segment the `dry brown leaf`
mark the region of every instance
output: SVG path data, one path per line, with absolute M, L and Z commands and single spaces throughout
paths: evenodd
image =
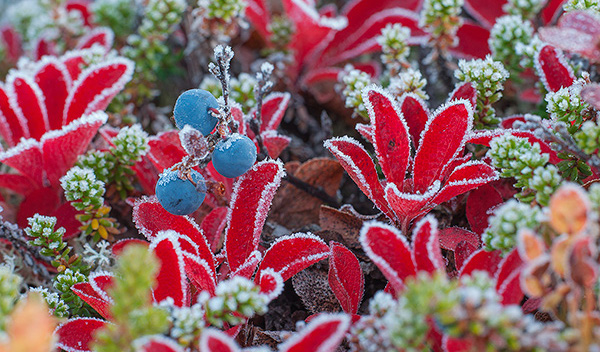
M 301 299 L 305 306 L 311 314 L 316 314 L 322 312 L 337 312 L 341 310 L 339 303 L 329 285 L 327 272 L 314 268 L 310 267 L 296 274 L 292 279 L 292 283 L 295 291 Z
M 321 228 L 325 231 L 337 232 L 341 237 L 341 243 L 346 245 L 347 247 L 359 249 L 361 246 L 359 240 L 360 231 L 363 225 L 364 221 L 350 213 L 341 211 L 324 205 L 320 209 L 319 219 Z
M 8 343 L 0 346 L 0 352 L 45 352 L 54 351 L 54 338 L 53 333 L 57 325 L 57 320 L 49 314 L 49 309 L 41 295 L 37 293 L 30 293 L 24 300 L 20 301 L 9 319 L 7 326 Z
M 273 202 L 270 220 L 279 223 L 289 229 L 296 229 L 311 224 L 316 224 L 319 220 L 319 211 L 320 205 L 324 203 L 319 199 L 296 187 L 288 182 L 283 182 L 274 199 Z M 287 172 L 300 180 L 305 182 L 315 187 L 319 187 L 331 197 L 335 197 L 343 175 L 343 169 L 336 160 L 325 158 L 314 158 L 300 165 L 294 172 L 295 165 L 290 168 L 286 165 Z

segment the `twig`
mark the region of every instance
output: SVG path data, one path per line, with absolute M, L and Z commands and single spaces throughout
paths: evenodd
M 250 121 L 250 127 L 254 134 L 261 152 L 261 159 L 265 158 L 269 154 L 263 142 L 260 132 L 262 121 L 262 106 L 264 97 L 270 92 L 273 86 L 273 82 L 269 80 L 273 71 L 274 66 L 268 62 L 266 62 L 261 65 L 260 71 L 256 73 L 257 83 L 254 88 L 254 93 L 257 103 L 255 111 Z
M 292 175 L 287 174 L 283 179 L 288 182 L 292 185 L 301 190 L 314 197 L 319 199 L 328 205 L 335 208 L 339 208 L 341 205 L 339 201 L 334 197 L 330 196 L 327 192 L 324 191 L 322 187 L 316 187 Z

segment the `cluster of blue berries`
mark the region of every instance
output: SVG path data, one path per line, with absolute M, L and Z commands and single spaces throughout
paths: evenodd
M 180 178 L 177 168 L 170 168 L 161 174 L 155 190 L 157 198 L 165 210 L 176 215 L 187 215 L 197 210 L 204 200 L 207 188 L 203 176 L 196 171 L 191 169 L 185 178 Z M 178 97 L 173 112 L 176 126 L 181 130 L 187 125 L 197 130 L 204 136 L 208 136 L 214 131 L 219 121 L 219 104 L 215 98 L 210 92 L 200 89 L 191 89 L 183 93 Z M 212 160 L 215 170 L 225 177 L 232 178 L 239 177 L 248 171 L 256 161 L 257 155 L 257 150 L 253 141 L 246 136 L 238 133 L 231 133 L 220 140 L 215 146 L 212 156 Z

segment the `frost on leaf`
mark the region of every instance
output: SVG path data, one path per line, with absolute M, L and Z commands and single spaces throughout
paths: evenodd
M 56 329 L 55 334 L 58 335 L 58 340 L 56 346 L 67 352 L 91 352 L 91 344 L 94 342 L 93 337 L 95 332 L 105 327 L 107 322 L 99 319 L 91 318 L 75 318 L 67 321 Z
M 322 314 L 311 320 L 309 324 L 302 330 L 294 335 L 282 344 L 279 349 L 283 352 L 301 352 L 305 351 L 326 352 L 334 352 L 340 344 L 346 332 L 350 325 L 350 317 L 344 314 Z
M 252 251 L 257 248 L 260 235 L 270 207 L 272 200 L 284 174 L 283 163 L 274 161 L 268 160 L 256 164 L 245 174 L 236 181 L 227 216 L 228 222 L 225 239 L 225 250 L 231 270 L 235 272 L 246 260 Z
M 285 281 L 300 271 L 317 262 L 326 258 L 329 254 L 329 247 L 319 238 L 311 234 L 298 233 L 290 236 L 284 236 L 279 239 L 265 252 L 264 257 L 259 267 L 257 279 L 260 277 L 262 270 L 269 268 L 280 274 Z
M 575 79 L 574 73 L 566 61 L 563 55 L 559 50 L 550 45 L 544 45 L 535 56 L 535 65 L 537 73 L 541 79 L 546 89 L 551 92 L 556 92 L 563 87 L 569 87 L 574 83 Z
M 242 350 L 240 349 L 232 338 L 223 332 L 219 330 L 211 328 L 203 329 L 202 335 L 200 339 L 200 350 L 208 352 L 238 352 Z
M 329 271 L 328 278 L 329 284 L 341 305 L 344 312 L 351 314 L 356 314 L 361 302 L 364 290 L 364 277 L 358 260 L 354 254 L 343 245 L 333 242 L 331 245 L 331 251 L 329 263 Z

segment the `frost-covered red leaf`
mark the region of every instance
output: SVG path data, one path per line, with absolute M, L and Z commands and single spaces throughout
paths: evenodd
M 110 305 L 114 302 L 108 294 L 106 290 L 112 285 L 113 279 L 113 274 L 100 272 L 99 273 L 92 273 L 89 277 L 89 282 L 79 283 L 72 286 L 71 290 L 84 301 L 87 303 L 103 317 L 106 319 L 111 319 Z
M 427 123 L 430 114 L 428 108 L 423 100 L 414 93 L 404 93 L 401 97 L 399 104 L 402 115 L 406 121 L 415 148 L 419 146 L 420 136 Z
M 440 242 L 439 237 L 438 224 L 434 217 L 428 216 L 415 225 L 413 232 L 413 256 L 415 265 L 418 271 L 426 271 L 430 273 L 439 270 L 444 270 L 445 264 L 440 248 Z
M 356 314 L 361 302 L 364 290 L 364 277 L 358 260 L 354 254 L 343 245 L 333 242 L 331 245 L 331 251 L 329 263 L 329 269 L 328 278 L 329 284 L 345 313 Z
M 473 272 L 478 270 L 481 271 L 487 271 L 491 278 L 495 274 L 499 264 L 502 259 L 500 250 L 488 251 L 484 249 L 479 249 L 470 256 L 464 263 L 460 270 L 459 276 L 464 276 L 469 275 Z
M 261 113 L 261 124 L 260 133 L 264 132 L 268 130 L 276 130 L 280 123 L 284 115 L 290 100 L 291 96 L 288 92 L 284 93 L 275 92 L 269 94 L 264 98 Z
M 95 45 L 101 46 L 105 52 L 109 52 L 112 47 L 114 39 L 114 33 L 110 28 L 106 27 L 96 27 L 87 33 L 79 39 L 76 48 L 79 49 L 84 49 L 91 48 Z
M 166 337 L 162 335 L 153 335 L 149 336 L 145 336 L 142 338 L 135 340 L 133 343 L 136 349 L 136 352 L 184 352 L 184 350 L 176 341 Z
M 266 295 L 271 299 L 273 299 L 279 295 L 283 291 L 284 285 L 284 281 L 281 275 L 277 272 L 271 268 L 266 268 L 259 273 L 260 276 L 258 280 L 258 283 L 260 287 L 260 292 Z
M 133 73 L 134 63 L 128 59 L 122 58 L 115 58 L 106 62 L 95 64 L 82 71 L 73 83 L 73 88 L 67 100 L 63 118 L 63 123 L 67 123 L 75 119 L 84 114 L 99 110 L 104 110 L 108 105 L 114 96 L 120 91 L 131 78 Z
M 396 291 L 400 291 L 404 286 L 403 281 L 408 277 L 416 275 L 416 270 L 410 246 L 404 236 L 396 229 L 388 225 L 377 222 L 369 222 L 364 225 L 360 235 L 360 241 L 363 248 L 369 257 L 378 267 Z
M 95 332 L 104 327 L 108 322 L 99 319 L 91 318 L 75 318 L 67 321 L 56 329 L 55 334 L 59 337 L 56 346 L 67 352 L 91 352 L 91 345 L 94 340 L 94 336 Z
M 564 87 L 568 87 L 572 85 L 576 78 L 570 66 L 569 66 L 560 50 L 550 45 L 545 45 L 536 53 L 534 61 L 537 73 L 545 87 L 548 91 L 555 92 Z
M 227 260 L 232 271 L 236 271 L 257 247 L 259 238 L 273 198 L 284 174 L 283 163 L 276 161 L 264 161 L 256 164 L 245 174 L 237 180 L 227 216 L 228 222 L 225 240 L 225 249 Z
M 371 199 L 379 209 L 385 213 L 388 217 L 393 218 L 392 212 L 385 198 L 385 193 L 383 187 L 379 181 L 376 169 L 373 161 L 364 148 L 359 142 L 349 137 L 342 137 L 328 140 L 324 143 L 325 147 L 336 157 L 342 166 L 366 196 Z
M 328 257 L 330 249 L 321 239 L 316 236 L 311 234 L 298 233 L 292 235 L 280 237 L 265 253 L 257 274 L 257 281 L 263 269 L 270 268 L 280 274 L 285 281 L 300 271 L 317 262 Z
M 389 182 L 400 184 L 404 182 L 406 171 L 410 158 L 410 139 L 408 131 L 408 127 L 402 115 L 400 108 L 396 103 L 394 99 L 381 89 L 372 87 L 363 91 L 363 97 L 371 122 L 374 127 L 373 133 L 375 150 L 377 154 L 377 158 L 384 174 Z
M 459 100 L 448 104 L 437 111 L 424 129 L 419 146 L 414 159 L 413 181 L 415 186 L 415 190 L 421 192 L 425 192 L 433 182 L 441 176 L 450 160 L 457 156 L 464 146 L 467 133 L 471 130 L 473 121 L 473 110 L 469 103 L 463 100 Z
M 311 320 L 307 326 L 299 332 L 294 335 L 279 346 L 279 350 L 283 352 L 302 352 L 306 351 L 323 352 L 334 352 L 340 344 L 346 332 L 350 325 L 350 317 L 344 314 L 322 314 Z
M 155 302 L 160 302 L 168 297 L 172 298 L 176 306 L 185 306 L 189 304 L 190 300 L 189 287 L 185 270 L 185 254 L 178 238 L 182 236 L 174 231 L 161 231 L 153 239 L 149 248 L 156 256 L 159 260 L 160 264 L 160 269 L 156 277 L 156 286 L 153 290 L 153 294 Z
M 473 232 L 480 234 L 488 227 L 488 219 L 490 215 L 490 210 L 499 204 L 503 203 L 503 199 L 500 193 L 495 188 L 488 184 L 489 185 L 483 185 L 475 189 L 470 192 L 466 202 L 466 217 Z
M 241 351 L 241 350 L 234 340 L 227 334 L 219 330 L 211 328 L 205 328 L 202 332 L 199 345 L 201 351 L 212 352 L 237 352 Z
M 63 120 L 63 114 L 66 102 L 72 83 L 71 79 L 65 66 L 61 61 L 56 58 L 51 57 L 47 57 L 36 71 L 34 78 L 43 95 L 50 130 L 58 129 L 62 126 Z

